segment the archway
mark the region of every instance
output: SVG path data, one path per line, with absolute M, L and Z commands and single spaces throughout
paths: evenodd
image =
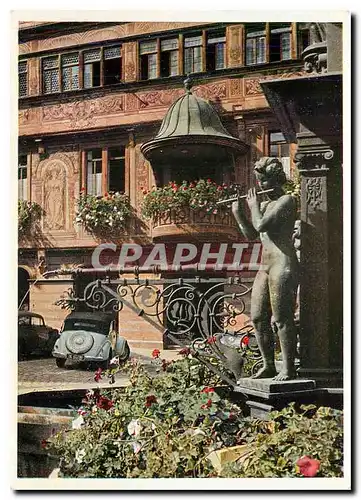
M 21 304 L 21 310 L 29 310 L 30 297 L 29 290 L 29 286 L 30 274 L 26 269 L 22 267 L 18 267 L 18 308 Z

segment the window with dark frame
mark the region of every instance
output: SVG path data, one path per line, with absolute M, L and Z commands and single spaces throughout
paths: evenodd
M 140 64 L 140 76 L 141 80 L 148 80 L 157 78 L 158 74 L 157 55 L 158 50 L 157 47 L 157 40 L 151 40 L 149 41 L 140 42 L 139 46 Z
M 253 26 L 246 28 L 246 65 L 253 65 L 257 64 L 266 63 L 266 27 L 264 23 L 263 25 Z
M 103 61 L 104 81 L 104 85 L 108 85 L 120 83 L 122 78 L 122 69 L 121 46 L 115 46 L 113 47 L 105 47 L 103 50 L 103 55 L 104 63 Z
M 123 146 L 121 147 L 113 147 L 108 149 L 108 192 L 120 192 L 124 193 L 125 189 L 125 147 Z
M 102 148 L 97 148 L 95 149 L 89 150 L 86 152 L 87 166 L 87 194 L 94 195 L 102 195 Z
M 74 90 L 79 89 L 79 54 L 78 52 L 61 55 L 61 60 L 62 82 L 62 91 Z
M 20 61 L 18 64 L 18 79 L 19 97 L 24 97 L 28 95 L 28 78 L 27 61 Z
M 206 60 L 206 70 L 211 71 L 223 69 L 225 68 L 225 49 L 226 41 L 225 30 L 221 31 L 223 32 L 209 33 L 207 37 Z
M 202 35 L 198 35 L 194 36 L 184 37 L 184 74 L 202 72 L 203 68 L 202 53 Z
M 160 45 L 160 73 L 161 77 L 175 76 L 179 74 L 178 63 L 179 65 L 179 42 L 178 38 L 173 38 L 171 39 L 161 40 Z
M 18 156 L 18 199 L 21 200 L 27 200 L 27 157 L 26 153 Z
M 280 61 L 287 60 L 291 59 L 291 25 L 282 23 L 271 23 L 270 26 L 270 39 L 269 46 L 270 62 L 275 62 Z
M 87 50 L 83 52 L 83 84 L 84 88 L 91 88 L 100 86 L 101 81 L 100 77 L 101 67 L 101 49 L 99 48 Z
M 269 156 L 279 158 L 283 166 L 284 171 L 288 179 L 291 177 L 290 162 L 290 144 L 286 140 L 282 132 L 277 131 L 269 132 Z
M 59 60 L 59 56 L 58 55 L 54 56 L 47 57 L 42 59 L 42 65 L 43 87 L 43 93 L 47 94 L 52 93 L 59 92 L 60 90 Z

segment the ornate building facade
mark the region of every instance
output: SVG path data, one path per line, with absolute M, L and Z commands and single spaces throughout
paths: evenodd
M 118 243 L 139 243 L 151 249 L 155 236 L 163 231 L 170 246 L 173 240 L 172 231 L 157 227 L 142 218 L 140 211 L 144 191 L 158 183 L 151 165 L 140 152 L 141 145 L 155 137 L 162 121 L 170 106 L 184 93 L 183 82 L 187 74 L 193 78 L 193 94 L 208 101 L 216 111 L 228 133 L 248 144 L 247 152 L 235 160 L 232 180 L 246 189 L 253 185 L 252 163 L 261 156 L 280 156 L 288 177 L 292 176 L 295 145 L 286 142 L 262 92 L 259 81 L 269 79 L 283 79 L 304 74 L 300 55 L 308 43 L 308 30 L 301 23 L 234 23 L 116 22 L 72 22 L 65 23 L 25 22 L 19 24 L 19 134 L 18 179 L 20 199 L 38 203 L 44 210 L 37 235 L 19 241 L 19 303 L 26 294 L 23 306 L 44 315 L 48 324 L 59 327 L 66 313 L 54 304 L 64 290 L 73 285 L 70 279 L 42 279 L 43 271 L 70 265 L 90 265 L 92 252 L 101 240 L 86 232 L 75 220 L 77 201 L 82 190 L 90 194 L 103 195 L 110 191 L 121 191 L 128 195 L 136 215 L 131 228 L 119 237 Z M 160 347 L 159 332 L 145 331 L 141 320 L 131 313 L 123 314 L 120 328 L 133 346 Z M 195 233 L 192 237 L 195 241 L 205 239 L 203 234 Z M 234 222 L 228 218 L 229 231 L 234 233 Z M 243 241 L 240 233 L 234 240 Z

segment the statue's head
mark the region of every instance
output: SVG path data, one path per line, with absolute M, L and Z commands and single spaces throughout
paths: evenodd
M 286 183 L 287 179 L 285 174 L 283 168 L 282 164 L 278 158 L 272 157 L 263 157 L 257 161 L 254 166 L 254 170 L 256 178 L 260 186 L 264 190 L 278 187 L 282 187 Z

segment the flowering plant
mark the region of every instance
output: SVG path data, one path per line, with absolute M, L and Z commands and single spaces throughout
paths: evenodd
M 98 196 L 86 194 L 83 188 L 80 194 L 77 207 L 75 222 L 82 225 L 87 231 L 93 234 L 112 234 L 124 231 L 128 220 L 132 212 L 132 208 L 130 204 L 129 198 L 125 195 L 118 192 L 114 193 L 107 193 L 103 196 Z
M 40 205 L 34 202 L 22 200 L 18 200 L 18 232 L 20 237 L 29 236 L 31 232 L 37 225 L 42 217 L 46 214 Z
M 171 209 L 180 209 L 189 208 L 193 210 L 203 209 L 210 213 L 217 213 L 218 209 L 217 202 L 235 195 L 237 190 L 233 185 L 222 184 L 218 185 L 210 179 L 206 180 L 202 179 L 197 181 L 191 182 L 184 181 L 180 184 L 173 182 L 169 182 L 166 186 L 157 188 L 155 187 L 149 191 L 143 189 L 144 198 L 142 208 L 142 213 L 145 218 L 154 218 Z

